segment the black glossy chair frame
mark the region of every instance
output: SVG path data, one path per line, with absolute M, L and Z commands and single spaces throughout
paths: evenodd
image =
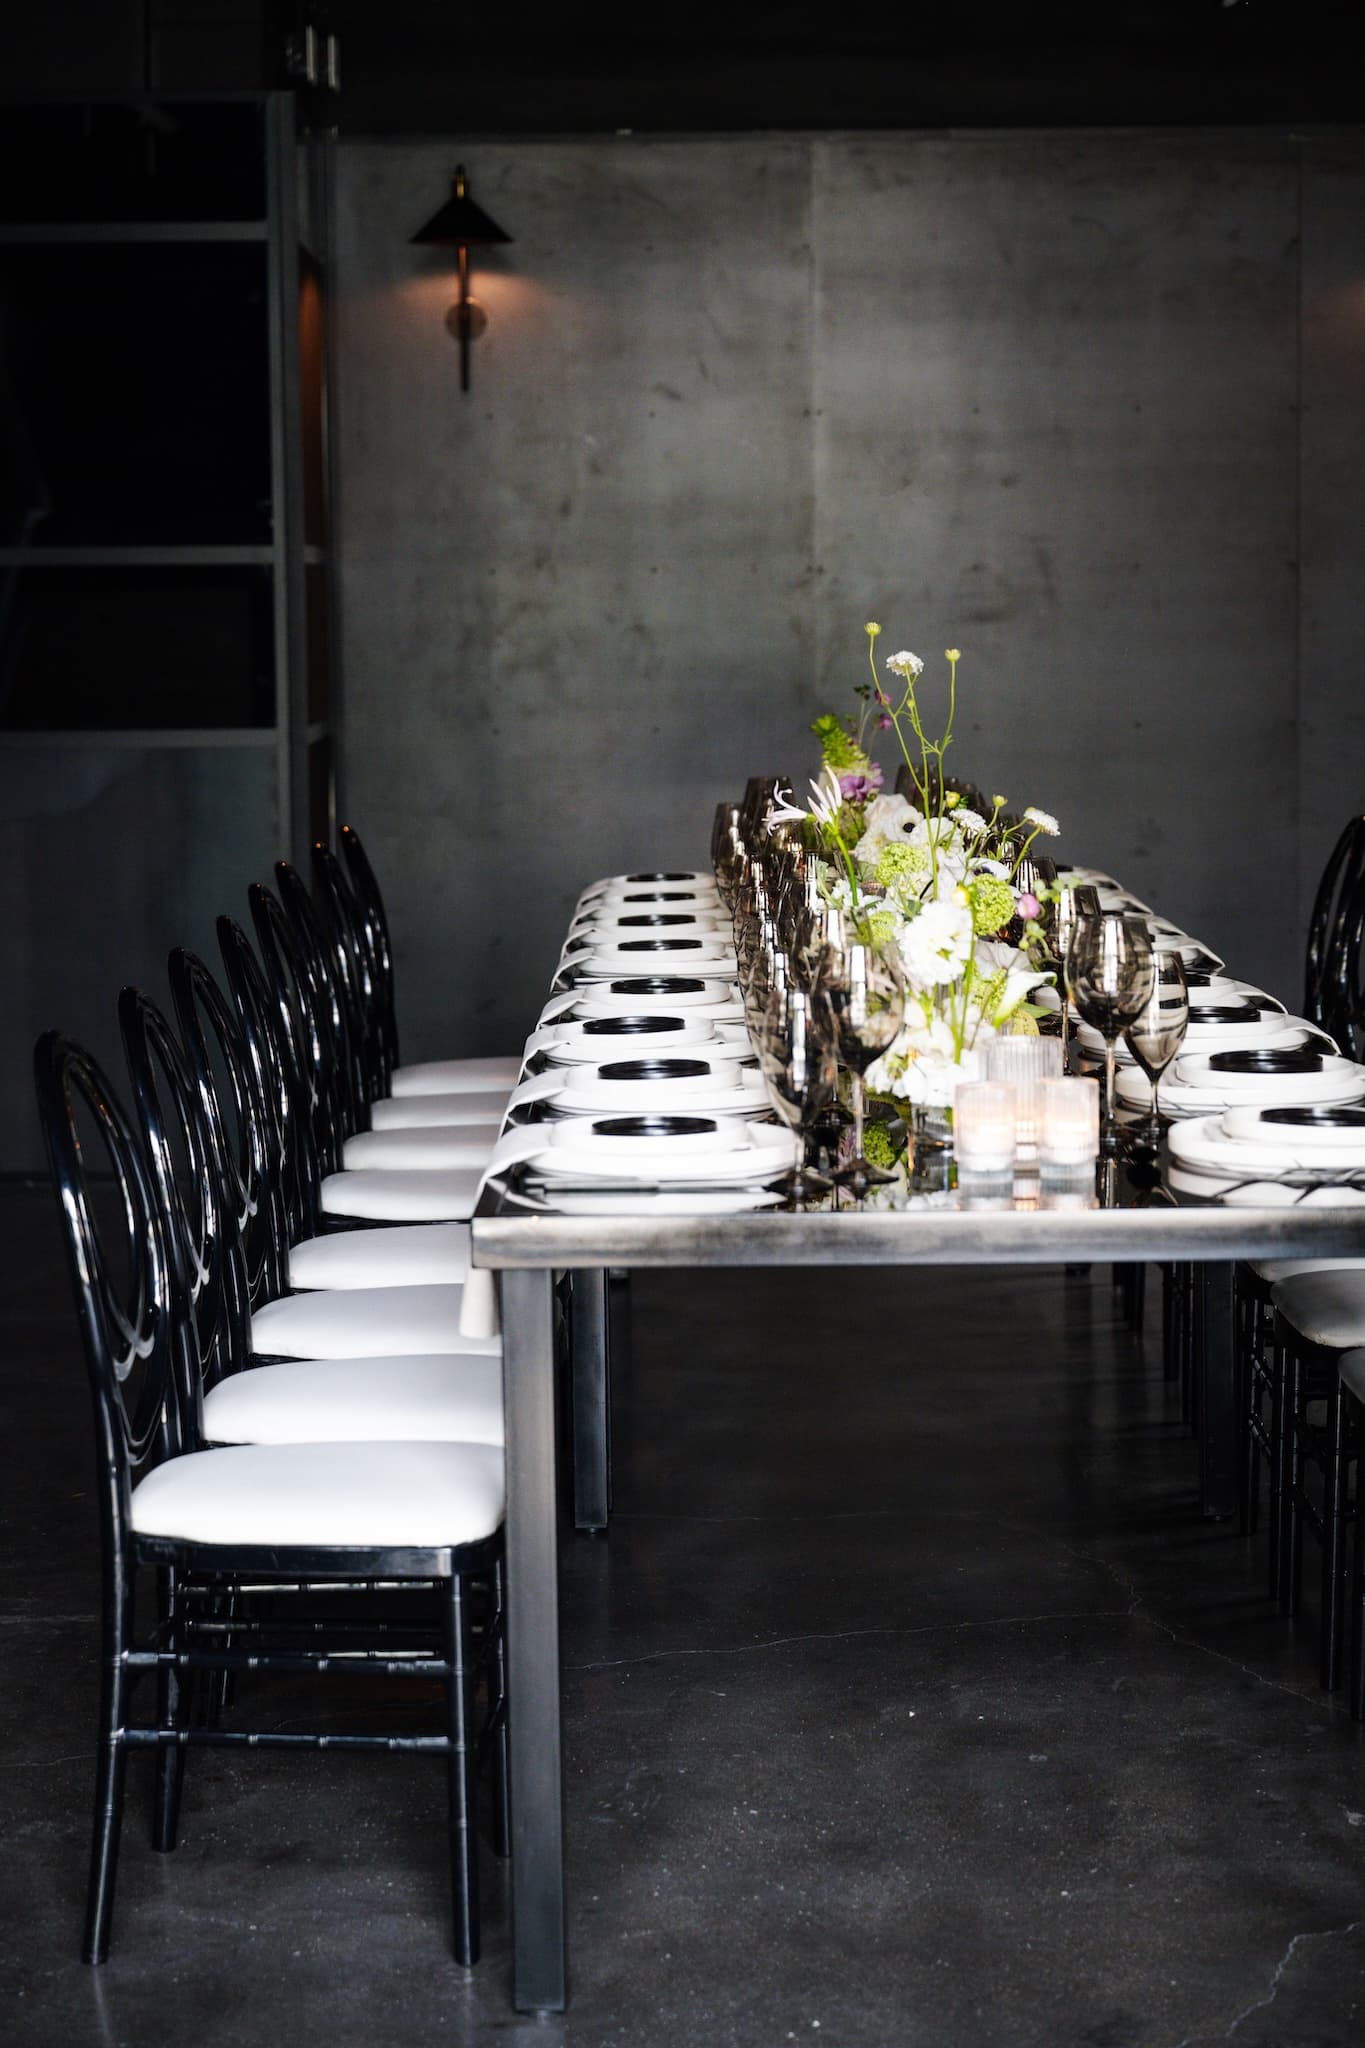
M 471 1964 L 479 1951 L 473 1821 L 474 1766 L 479 1744 L 501 1740 L 501 1683 L 489 1685 L 493 1714 L 477 1736 L 468 1589 L 475 1574 L 499 1588 L 484 1648 L 500 1660 L 501 1540 L 420 1549 L 270 1548 L 146 1536 L 132 1526 L 133 1487 L 162 1461 L 198 1449 L 192 1419 L 196 1399 L 194 1367 L 203 1343 L 186 1329 L 184 1273 L 178 1279 L 153 1175 L 105 1074 L 78 1044 L 54 1031 L 37 1042 L 34 1065 L 39 1110 L 63 1223 L 94 1408 L 103 1583 L 100 1709 L 93 1841 L 83 1954 L 93 1964 L 107 1958 L 129 1750 L 151 1748 L 158 1758 L 153 1840 L 159 1850 L 175 1846 L 183 1755 L 195 1745 L 431 1752 L 448 1758 L 456 1956 Z M 345 1670 L 353 1674 L 358 1658 L 376 1675 L 443 1681 L 446 1725 L 440 1733 L 316 1735 L 193 1725 L 190 1689 L 197 1675 L 245 1669 L 266 1673 L 327 1672 L 335 1661 L 327 1621 L 283 1625 L 299 1637 L 281 1647 L 271 1620 L 235 1617 L 226 1626 L 229 1637 L 252 1631 L 247 1651 L 223 1646 L 222 1589 L 244 1583 L 287 1591 L 318 1583 L 440 1585 L 440 1651 L 397 1659 L 382 1639 L 372 1647 L 341 1631 Z M 113 1257 L 90 1200 L 77 1117 L 96 1132 L 118 1185 L 121 1244 Z M 154 1567 L 158 1590 L 157 1624 L 140 1635 L 134 1611 L 138 1567 Z M 163 1061 L 159 1025 L 141 1002 L 125 1005 L 125 1024 L 144 1029 L 152 1058 Z M 157 1679 L 156 1711 L 150 1721 L 135 1718 L 133 1692 L 142 1675 Z
M 342 825 L 339 834 L 342 858 L 363 923 L 372 970 L 375 1000 L 384 1041 L 387 1070 L 391 1072 L 400 1062 L 395 996 L 393 950 L 386 910 L 378 881 L 358 834 L 350 825 Z
M 1365 878 L 1365 816 L 1355 816 L 1347 822 L 1322 872 L 1311 915 L 1305 962 L 1304 1016 L 1342 1044 L 1343 1029 L 1359 1000 L 1358 976 L 1353 987 L 1350 977 L 1352 938 L 1354 932 L 1357 964 L 1359 944 L 1358 930 L 1365 904 L 1360 895 Z

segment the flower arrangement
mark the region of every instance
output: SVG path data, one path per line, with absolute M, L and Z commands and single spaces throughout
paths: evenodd
M 821 892 L 844 909 L 864 941 L 896 947 L 908 986 L 905 1022 L 894 1044 L 866 1073 L 868 1093 L 926 1106 L 950 1107 L 957 1080 L 974 1077 L 984 1043 L 998 1031 L 1036 1031 L 1039 1011 L 1028 998 L 1051 975 L 1043 965 L 1039 893 L 1020 884 L 1020 867 L 1039 836 L 1058 833 L 1057 820 L 1033 807 L 1015 817 L 1000 794 L 978 809 L 944 779 L 944 759 L 953 740 L 960 650 L 949 648 L 947 701 L 940 730 L 932 734 L 920 692 L 925 663 L 907 649 L 884 658 L 885 684 L 875 658 L 880 624 L 866 625 L 871 682 L 858 688 L 859 711 L 844 721 L 828 713 L 813 721 L 822 761 L 806 810 L 781 791 L 768 814 L 769 826 L 798 823 L 820 864 Z M 913 798 L 885 791 L 883 771 L 868 751 L 874 731 L 892 734 L 906 765 Z

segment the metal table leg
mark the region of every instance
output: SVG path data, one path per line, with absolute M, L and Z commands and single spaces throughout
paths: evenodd
M 607 1526 L 610 1503 L 610 1425 L 608 1284 L 606 1270 L 576 1269 L 571 1278 L 570 1315 L 574 1522 L 578 1530 L 599 1531 Z
M 1237 1505 L 1236 1331 L 1234 1297 L 1235 1265 L 1225 1262 L 1206 1262 L 1197 1267 L 1196 1294 L 1197 1311 L 1195 1328 L 1200 1502 L 1202 1513 L 1212 1520 L 1232 1516 Z
M 562 2011 L 566 2000 L 555 1429 L 555 1373 L 552 1275 L 548 1270 L 510 1269 L 500 1275 L 506 1441 L 507 1624 L 514 2006 L 521 2011 Z

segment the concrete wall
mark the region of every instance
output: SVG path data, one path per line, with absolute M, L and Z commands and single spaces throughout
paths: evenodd
M 474 194 L 517 239 L 475 282 L 490 319 L 464 399 L 441 318 L 453 293 L 441 260 L 406 243 L 444 193 L 458 142 L 342 145 L 338 277 L 346 812 L 365 834 L 390 888 L 409 1054 L 518 1044 L 544 987 L 568 910 L 584 880 L 627 865 L 703 860 L 712 805 L 756 770 L 811 770 L 806 724 L 862 680 L 865 619 L 928 658 L 962 647 L 961 770 L 1063 817 L 1063 855 L 1107 866 L 1277 993 L 1297 995 L 1306 897 L 1344 812 L 1362 802 L 1358 453 L 1365 402 L 1365 142 L 1189 132 L 550 140 L 469 150 Z

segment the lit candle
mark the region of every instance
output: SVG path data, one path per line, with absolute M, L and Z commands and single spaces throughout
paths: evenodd
M 1099 1094 L 1097 1081 L 1089 1077 L 1046 1078 L 1040 1083 L 1041 1119 L 1040 1152 L 1043 1166 L 1075 1168 L 1087 1166 L 1097 1157 L 1099 1146 Z
M 1062 1070 L 1062 1047 L 1059 1037 L 1002 1035 L 989 1041 L 985 1049 L 985 1078 L 1010 1084 L 1015 1090 L 1017 1150 L 1025 1160 L 1036 1157 L 1042 1116 L 1040 1086 L 1044 1079 L 1060 1077 Z
M 967 1172 L 994 1174 L 1013 1173 L 1016 1139 L 1015 1091 L 1009 1084 L 995 1080 L 959 1084 L 954 1096 L 954 1145 L 959 1168 Z

